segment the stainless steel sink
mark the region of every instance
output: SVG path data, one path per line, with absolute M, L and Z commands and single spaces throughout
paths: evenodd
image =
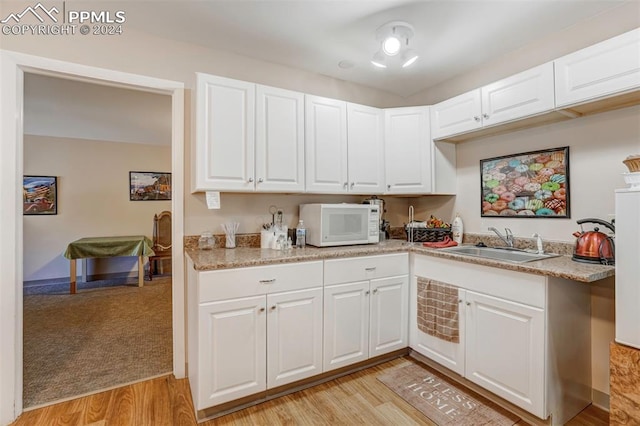
M 504 261 L 515 263 L 523 263 L 551 258 L 560 256 L 558 254 L 546 253 L 544 254 L 532 253 L 516 249 L 502 248 L 479 247 L 473 246 L 456 246 L 453 247 L 441 249 L 441 251 L 463 255 Z

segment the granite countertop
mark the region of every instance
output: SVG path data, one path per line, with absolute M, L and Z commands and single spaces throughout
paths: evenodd
M 441 250 L 423 247 L 420 243 L 409 244 L 400 240 L 389 240 L 378 244 L 340 247 L 320 248 L 308 246 L 303 249 L 292 248 L 288 251 L 243 247 L 232 249 L 217 248 L 210 250 L 202 250 L 190 248 L 185 250 L 186 255 L 193 261 L 195 270 L 202 271 L 246 267 L 347 257 L 405 252 L 409 252 L 510 270 L 541 275 L 557 277 L 583 282 L 591 282 L 614 276 L 616 267 L 576 262 L 566 255 L 543 260 L 517 264 L 508 262 L 467 256 L 445 252 Z

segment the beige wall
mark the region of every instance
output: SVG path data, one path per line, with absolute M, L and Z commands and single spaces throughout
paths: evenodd
M 24 174 L 58 176 L 58 214 L 50 216 L 24 216 L 24 281 L 69 277 L 69 262 L 62 256 L 68 243 L 81 237 L 143 234 L 152 237 L 153 214 L 172 209 L 169 201 L 134 202 L 128 199 L 129 171 L 171 171 L 171 147 L 142 144 L 120 143 L 73 139 L 66 139 L 26 135 L 24 147 Z M 135 258 L 89 260 L 89 274 L 134 271 L 137 267 Z
M 457 195 L 454 200 L 447 197 L 423 197 L 411 200 L 420 219 L 432 213 L 449 218 L 459 211 L 464 222 L 465 232 L 489 234 L 488 226 L 500 228 L 509 227 L 516 236 L 530 237 L 533 232 L 541 234 L 544 239 L 571 242 L 575 241 L 572 233 L 580 229 L 575 220 L 586 218 L 609 219 L 608 215 L 614 213 L 614 190 L 625 186 L 622 173 L 628 171 L 622 162 L 628 155 L 640 153 L 640 107 L 636 106 L 538 127 L 470 141 L 457 145 Z M 528 218 L 480 217 L 480 160 L 493 157 L 528 151 L 564 146 L 570 146 L 570 187 L 571 219 L 532 219 Z

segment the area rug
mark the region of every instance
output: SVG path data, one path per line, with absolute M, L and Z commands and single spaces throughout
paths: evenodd
M 134 285 L 83 290 L 74 295 L 66 294 L 24 295 L 24 393 L 23 400 L 25 408 L 33 407 L 168 373 L 172 371 L 172 332 L 171 277 L 159 277 L 140 288 Z
M 430 369 L 424 368 L 416 364 L 411 364 L 383 374 L 377 378 L 380 381 L 438 425 L 443 426 L 454 425 L 458 426 L 503 425 L 512 425 L 521 420 L 517 416 L 507 411 L 490 401 L 474 392 L 454 384 L 444 376 Z

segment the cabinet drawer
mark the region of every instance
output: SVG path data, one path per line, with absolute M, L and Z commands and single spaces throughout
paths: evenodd
M 284 264 L 201 272 L 198 275 L 198 302 L 202 302 L 257 295 L 322 286 L 323 278 L 322 261 Z
M 329 285 L 343 283 L 367 280 L 408 274 L 409 267 L 407 253 L 389 254 L 388 255 L 360 257 L 354 258 L 326 260 L 324 265 L 325 285 Z

